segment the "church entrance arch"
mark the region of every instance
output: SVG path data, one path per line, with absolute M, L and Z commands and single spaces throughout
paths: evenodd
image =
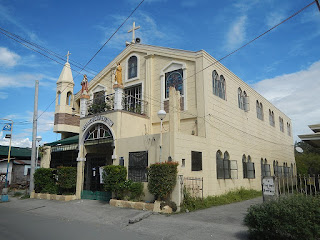
M 84 169 L 84 182 L 82 194 L 81 198 L 85 199 L 89 199 L 109 201 L 111 197 L 111 192 L 105 192 L 103 188 L 103 180 L 102 176 L 103 172 L 103 167 L 107 165 L 112 165 L 112 158 L 114 147 L 114 138 L 111 129 L 103 123 L 99 122 L 89 126 L 85 132 L 84 132 L 82 141 L 86 152 L 86 159 Z

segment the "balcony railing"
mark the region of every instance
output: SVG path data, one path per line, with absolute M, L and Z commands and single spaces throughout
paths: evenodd
M 114 94 L 110 94 L 99 97 L 89 100 L 86 102 L 87 108 L 87 114 L 85 115 L 91 115 L 99 113 L 111 111 L 115 110 L 115 94 L 113 93 Z M 121 107 L 122 110 L 142 115 L 147 115 L 147 110 L 148 102 L 145 101 L 139 98 L 134 97 L 130 95 L 122 94 L 122 98 Z

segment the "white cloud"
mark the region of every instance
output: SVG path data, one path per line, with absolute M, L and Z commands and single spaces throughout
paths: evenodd
M 285 15 L 283 13 L 271 11 L 269 15 L 267 15 L 266 20 L 266 24 L 268 28 L 269 28 L 273 27 L 281 22 L 285 17 Z
M 41 86 L 42 85 L 47 85 L 52 83 L 51 79 L 48 77 L 42 74 L 22 73 L 17 73 L 19 74 L 11 74 L 13 75 L 5 74 L 0 74 L 0 89 L 3 88 L 9 88 L 28 87 L 34 87 L 35 85 L 35 80 L 39 80 Z M 50 80 L 49 82 L 45 81 L 46 79 Z
M 320 70 L 320 61 L 317 61 L 306 69 L 293 73 L 277 76 L 271 79 L 266 79 L 254 84 L 254 88 L 288 116 L 292 121 L 294 135 L 306 134 L 311 132 L 307 125 L 320 123 L 320 109 L 319 105 L 320 99 L 320 86 L 319 82 Z M 299 141 L 299 137 L 294 136 L 294 139 Z
M 233 49 L 237 47 L 244 42 L 244 41 L 246 37 L 246 30 L 247 16 L 245 15 L 243 15 L 238 18 L 232 23 L 230 28 L 227 34 L 227 43 L 226 48 L 229 50 Z
M 32 145 L 32 140 L 31 142 L 29 138 L 16 138 L 13 136 L 12 140 L 11 145 L 15 147 L 29 147 L 29 149 Z M 5 134 L 2 133 L 4 132 L 0 132 L 0 145 L 7 146 L 9 146 L 9 139 L 7 139 L 5 138 Z
M 0 47 L 0 67 L 11 67 L 16 66 L 21 57 L 17 54 L 11 51 L 6 48 L 2 47 Z

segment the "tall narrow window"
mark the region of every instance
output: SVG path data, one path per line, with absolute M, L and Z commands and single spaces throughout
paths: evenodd
M 226 151 L 224 154 L 223 164 L 224 166 L 224 178 L 226 179 L 230 179 L 231 177 L 230 159 L 229 153 Z
M 135 56 L 131 56 L 128 61 L 128 79 L 131 79 L 137 77 L 137 57 Z
M 224 179 L 224 167 L 222 153 L 219 149 L 216 154 L 216 159 L 217 175 L 217 179 Z
M 248 155 L 247 170 L 247 175 L 248 179 L 254 179 L 255 177 L 255 167 L 254 162 L 252 162 L 250 155 Z
M 215 70 L 212 73 L 213 92 L 213 94 L 225 100 L 226 98 L 226 83 L 225 79 L 223 75 L 220 75 L 220 78 L 218 74 Z
M 247 173 L 247 162 L 246 155 L 243 155 L 242 158 L 243 172 L 243 178 L 248 178 Z
M 195 171 L 201 171 L 202 169 L 202 152 L 191 151 L 191 159 L 192 167 L 191 165 L 192 169 L 190 170 Z
M 290 123 L 287 123 L 287 130 L 288 136 L 291 136 L 291 127 Z
M 59 90 L 57 93 L 57 105 L 60 105 L 61 101 L 61 93 Z
M 183 79 L 183 70 L 181 69 L 177 70 L 175 70 L 171 72 L 166 73 L 165 76 L 165 98 L 169 98 L 169 91 L 170 87 L 175 87 L 176 90 L 179 91 L 181 96 L 185 95 L 184 94 Z
M 270 125 L 274 127 L 275 126 L 274 113 L 274 112 L 269 109 L 269 121 Z
M 240 109 L 244 109 L 243 95 L 242 92 L 241 88 L 238 88 L 238 106 Z
M 283 118 L 279 117 L 279 121 L 280 131 L 284 132 L 284 127 Z
M 72 99 L 72 94 L 73 93 L 69 92 L 67 94 L 66 104 L 69 105 L 71 105 Z
M 256 104 L 257 118 L 261 120 L 265 119 L 264 118 L 263 113 L 263 106 L 261 102 L 260 104 L 258 100 L 257 99 Z
M 142 89 L 141 85 L 137 85 L 127 88 L 125 88 L 124 91 L 125 94 L 123 98 L 124 110 L 131 112 L 140 113 L 138 114 L 143 114 L 144 106 L 143 107 L 142 96 Z
M 219 81 L 219 77 L 218 73 L 214 70 L 212 73 L 212 77 L 213 89 L 213 94 L 217 96 L 218 96 L 218 89 Z

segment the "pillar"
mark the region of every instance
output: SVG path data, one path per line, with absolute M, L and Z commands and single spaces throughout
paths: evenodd
M 115 84 L 113 87 L 115 91 L 114 102 L 114 110 L 122 110 L 123 108 L 123 86 L 118 84 Z
M 81 193 L 83 189 L 84 177 L 84 171 L 85 163 L 86 159 L 84 155 L 84 146 L 79 144 L 79 152 L 77 160 L 77 174 L 76 191 L 76 197 L 77 199 L 81 199 Z

